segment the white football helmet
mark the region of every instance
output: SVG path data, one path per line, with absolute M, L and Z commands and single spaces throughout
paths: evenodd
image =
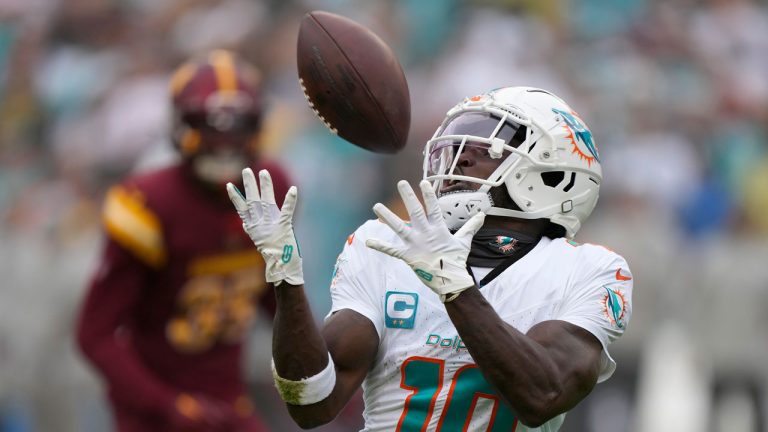
M 545 90 L 528 87 L 506 87 L 464 100 L 449 110 L 444 120 L 425 147 L 423 168 L 425 177 L 438 190 L 442 180 L 480 183 L 480 189 L 453 191 L 441 195 L 438 199 L 450 229 L 457 229 L 480 210 L 490 215 L 529 219 L 544 218 L 565 228 L 567 238 L 573 237 L 592 211 L 597 201 L 602 177 L 599 154 L 590 130 L 577 114 L 560 98 Z M 486 150 L 492 159 L 503 159 L 497 169 L 486 179 L 462 175 L 457 168 L 461 154 L 471 148 Z M 503 184 L 519 209 L 495 207 L 489 189 Z

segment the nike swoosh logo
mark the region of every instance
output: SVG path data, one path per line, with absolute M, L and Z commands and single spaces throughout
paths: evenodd
M 616 277 L 616 280 L 623 281 L 633 280 L 631 276 L 625 276 L 621 274 L 621 268 L 617 269 L 615 277 Z

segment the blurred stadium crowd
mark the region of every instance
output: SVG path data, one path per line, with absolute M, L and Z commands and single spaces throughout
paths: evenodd
M 531 85 L 550 89 L 572 103 L 593 129 L 603 160 L 605 180 L 597 209 L 578 237 L 580 241 L 604 244 L 626 256 L 635 276 L 634 316 L 628 332 L 613 348 L 620 370 L 567 419 L 563 431 L 766 431 L 768 371 L 768 253 L 768 3 L 764 0 L 475 0 L 365 0 L 0 0 L 0 431 L 108 431 L 109 419 L 98 379 L 83 362 L 72 341 L 73 320 L 100 247 L 99 206 L 106 188 L 128 173 L 162 164 L 175 156 L 169 142 L 167 81 L 173 68 L 190 55 L 215 47 L 234 49 L 263 69 L 270 103 L 266 133 L 267 153 L 283 162 L 298 183 L 301 207 L 297 225 L 305 259 L 307 282 L 318 320 L 328 311 L 331 270 L 344 238 L 361 222 L 372 217 L 371 205 L 392 198 L 396 180 L 420 178 L 422 146 L 449 108 L 463 97 L 504 85 Z M 408 148 L 397 156 L 381 156 L 365 152 L 328 134 L 307 107 L 297 83 L 294 46 L 300 17 L 313 8 L 337 12 L 370 26 L 399 53 L 411 88 L 413 123 Z M 263 323 L 252 333 L 250 377 L 259 401 L 274 414 L 274 430 L 292 430 L 270 388 L 268 323 Z M 361 420 L 352 416 L 322 430 L 354 430 Z

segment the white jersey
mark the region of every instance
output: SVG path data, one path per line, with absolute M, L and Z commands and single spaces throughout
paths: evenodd
M 366 247 L 365 240 L 372 237 L 395 244 L 400 241 L 387 226 L 377 221 L 369 221 L 349 237 L 338 259 L 331 288 L 332 306 L 330 313 L 349 308 L 368 318 L 374 325 L 379 336 L 379 346 L 375 364 L 363 383 L 365 407 L 365 431 L 547 431 L 557 431 L 565 418 L 563 413 L 537 429 L 530 429 L 519 423 L 513 414 L 483 377 L 463 343 L 440 300 L 404 262 Z M 543 238 L 537 246 L 480 290 L 502 319 L 523 333 L 538 323 L 549 320 L 564 320 L 584 328 L 596 336 L 603 346 L 599 382 L 608 378 L 615 370 L 615 363 L 608 353 L 607 346 L 623 333 L 630 318 L 632 282 L 629 268 L 622 257 L 600 246 L 577 244 L 568 240 Z

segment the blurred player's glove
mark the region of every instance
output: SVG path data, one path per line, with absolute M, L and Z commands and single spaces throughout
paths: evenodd
M 245 168 L 242 175 L 245 192 L 245 198 L 233 184 L 227 183 L 227 190 L 230 198 L 243 222 L 244 229 L 248 234 L 265 260 L 266 266 L 266 281 L 278 285 L 283 281 L 293 285 L 300 285 L 304 283 L 301 257 L 293 229 L 292 220 L 297 198 L 297 188 L 293 185 L 287 193 L 281 210 L 276 204 L 271 176 L 266 169 L 259 172 L 260 188 L 259 192 L 254 174 L 250 168 Z
M 234 409 L 230 406 L 222 401 L 211 399 L 201 395 L 192 395 L 185 393 L 181 393 L 176 398 L 173 409 L 169 417 L 169 421 L 174 429 L 191 430 L 201 430 L 226 432 L 236 430 L 239 419 Z
M 458 294 L 475 284 L 473 279 L 466 269 L 466 261 L 469 253 L 472 238 L 483 224 L 485 214 L 478 213 L 467 221 L 456 234 L 451 234 L 442 215 L 435 193 L 429 182 L 421 181 L 420 186 L 426 207 L 421 205 L 410 185 L 405 180 L 398 182 L 398 189 L 410 216 L 410 224 L 406 224 L 384 205 L 378 203 L 372 208 L 378 217 L 394 231 L 402 241 L 402 245 L 391 245 L 376 239 L 366 240 L 366 246 L 404 261 L 412 268 L 422 281 L 426 285 L 439 295 L 442 302 L 449 302 L 456 298 Z

